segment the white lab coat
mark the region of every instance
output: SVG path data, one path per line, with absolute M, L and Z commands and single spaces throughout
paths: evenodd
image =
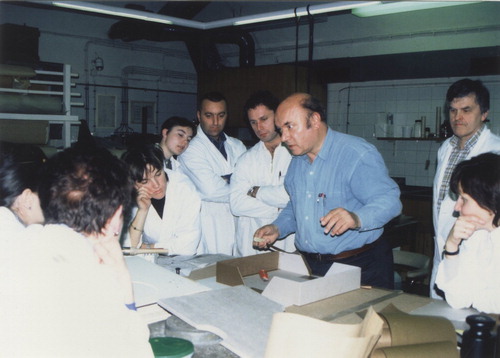
M 165 171 L 169 170 L 176 171 L 183 173 L 183 171 L 178 160 L 173 157 L 171 157 L 170 160 L 172 168 L 171 169 L 167 168 L 166 164 L 166 160 L 164 160 L 164 169 Z
M 436 298 L 441 298 L 435 292 L 433 288 L 439 263 L 441 262 L 441 255 L 448 235 L 456 220 L 453 216 L 455 202 L 447 193 L 441 204 L 440 210 L 438 216 L 437 209 L 437 205 L 439 193 L 439 189 L 453 148 L 450 144 L 451 138 L 448 138 L 441 146 L 438 151 L 437 157 L 438 161 L 433 187 L 433 220 L 435 236 L 434 238 L 435 248 L 434 254 L 433 267 L 430 284 L 431 297 Z M 492 133 L 489 129 L 485 127 L 482 132 L 477 142 L 470 152 L 466 159 L 469 159 L 480 154 L 493 151 L 500 152 L 500 137 Z
M 227 161 L 209 139 L 200 127 L 186 151 L 178 157 L 178 159 L 185 174 L 192 180 L 202 199 L 201 213 L 202 235 L 202 243 L 205 249 L 205 253 L 215 254 L 216 253 L 232 255 L 235 238 L 235 219 L 230 210 L 229 202 L 230 186 L 221 176 L 231 174 L 239 156 L 246 151 L 245 145 L 238 139 L 228 136 L 225 145 Z
M 201 234 L 200 221 L 200 216 L 201 200 L 194 186 L 184 174 L 167 169 L 166 171 L 169 179 L 167 185 L 163 215 L 161 219 L 155 208 L 151 205 L 149 209 L 145 223 L 144 230 L 139 246 L 143 243 L 151 244 L 155 243 L 155 248 L 164 248 L 168 250 L 170 255 L 192 255 L 196 254 L 200 243 Z M 125 246 L 130 246 L 130 239 L 127 231 Z M 132 219 L 136 215 L 137 208 L 134 208 Z
M 0 226 L 1 230 L 0 237 L 0 243 L 4 246 L 13 243 L 14 238 L 12 237 L 16 234 L 25 229 L 24 225 L 9 208 L 5 207 L 0 207 Z
M 235 256 L 247 256 L 267 252 L 253 249 L 252 244 L 254 234 L 257 229 L 274 221 L 281 210 L 285 207 L 289 200 L 289 196 L 284 187 L 284 179 L 292 156 L 283 145 L 276 147 L 273 158 L 261 140 L 239 158 L 231 179 L 231 187 L 230 202 L 232 213 L 238 217 L 237 222 Z M 285 239 L 276 241 L 275 246 L 288 251 L 295 251 L 294 240 L 294 233 Z M 260 186 L 256 198 L 246 195 L 253 186 Z
M 154 357 L 149 342 L 149 329 L 138 312 L 127 309 L 125 305 L 122 287 L 118 282 L 115 273 L 107 266 L 100 263 L 91 243 L 87 238 L 64 225 L 31 225 L 20 233 L 16 246 L 4 248 L 10 254 L 0 261 L 0 332 L 2 332 L 2 356 L 11 357 Z
M 466 308 L 471 306 L 486 313 L 500 314 L 500 228 L 496 228 L 491 232 L 484 230 L 479 230 L 461 244 L 460 253 L 455 257 L 445 258 L 439 265 L 437 274 L 436 283 L 445 293 L 447 302 L 454 308 Z

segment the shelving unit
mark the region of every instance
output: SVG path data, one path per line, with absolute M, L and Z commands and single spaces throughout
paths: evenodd
M 56 114 L 47 114 L 43 113 L 39 114 L 27 113 L 23 113 L 21 108 L 20 113 L 0 113 L 0 120 L 16 120 L 39 121 L 47 121 L 50 123 L 63 125 L 63 146 L 68 148 L 71 144 L 71 125 L 79 126 L 80 122 L 78 116 L 70 114 L 72 106 L 83 106 L 84 103 L 72 102 L 72 97 L 80 97 L 81 94 L 70 92 L 75 85 L 70 79 L 78 77 L 78 74 L 71 73 L 71 66 L 65 63 L 61 71 L 56 71 L 34 70 L 37 75 L 47 76 L 56 78 L 56 80 L 48 79 L 40 80 L 36 78 L 30 79 L 30 84 L 44 85 L 52 87 L 54 86 L 61 89 L 55 91 L 49 88 L 44 90 L 6 88 L 0 88 L 0 93 L 15 93 L 26 96 L 31 94 L 53 96 L 61 96 L 62 113 Z
M 409 137 L 411 138 L 403 137 L 377 137 L 377 140 L 394 141 L 433 141 L 440 142 L 445 140 L 448 138 L 438 138 L 434 137 L 426 138 L 415 138 Z

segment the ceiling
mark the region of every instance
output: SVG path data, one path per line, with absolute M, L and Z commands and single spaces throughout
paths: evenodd
M 499 46 L 482 48 L 406 53 L 363 57 L 314 60 L 314 68 L 321 73 L 323 78 L 329 82 L 377 80 L 381 79 L 469 75 L 479 75 L 496 74 L 500 72 Z M 253 25 L 227 27 L 221 31 L 215 27 L 213 31 L 205 31 L 194 28 L 181 28 L 117 18 L 117 22 L 110 30 L 110 38 L 126 41 L 134 41 L 142 39 L 153 41 L 164 41 L 181 40 L 186 42 L 194 64 L 198 71 L 208 69 L 219 69 L 221 60 L 216 46 L 224 43 L 234 43 L 240 45 L 240 66 L 253 66 L 255 60 L 252 56 L 255 50 L 251 33 L 256 30 L 266 28 L 293 25 L 294 21 L 269 22 Z M 290 10 L 329 3 L 332 1 L 246 1 L 145 1 L 138 0 L 126 1 L 111 1 L 86 2 L 121 8 L 126 8 L 143 12 L 149 12 L 170 17 L 194 21 L 200 24 L 214 22 L 260 14 Z M 302 65 L 312 65 L 305 60 Z
M 309 4 L 315 5 L 330 2 L 326 1 L 261 1 L 252 0 L 248 1 L 149 1 L 134 0 L 136 1 L 95 1 L 95 3 L 122 8 L 133 8 L 169 16 L 205 22 L 221 20 L 234 17 L 239 17 L 284 10 L 293 9 L 297 7 L 305 7 Z

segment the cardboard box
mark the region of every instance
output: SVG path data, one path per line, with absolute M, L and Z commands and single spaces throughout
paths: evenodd
M 266 297 L 285 306 L 296 305 L 300 306 L 360 288 L 361 271 L 359 267 L 335 263 L 324 277 L 311 276 L 308 266 L 300 255 L 277 252 L 272 252 L 218 262 L 216 268 L 216 281 L 230 286 L 245 285 L 261 292 Z M 267 270 L 269 277 L 269 281 L 264 281 L 258 276 L 261 269 Z

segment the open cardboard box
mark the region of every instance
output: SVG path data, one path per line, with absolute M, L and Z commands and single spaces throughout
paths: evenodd
M 360 267 L 334 263 L 330 269 L 324 277 L 311 276 L 308 266 L 300 255 L 277 252 L 273 252 L 217 262 L 216 271 L 216 281 L 230 286 L 245 285 L 262 292 L 262 295 L 285 306 L 296 305 L 300 306 L 360 288 L 361 271 Z M 263 281 L 258 274 L 261 269 L 267 270 L 269 277 L 269 281 Z

